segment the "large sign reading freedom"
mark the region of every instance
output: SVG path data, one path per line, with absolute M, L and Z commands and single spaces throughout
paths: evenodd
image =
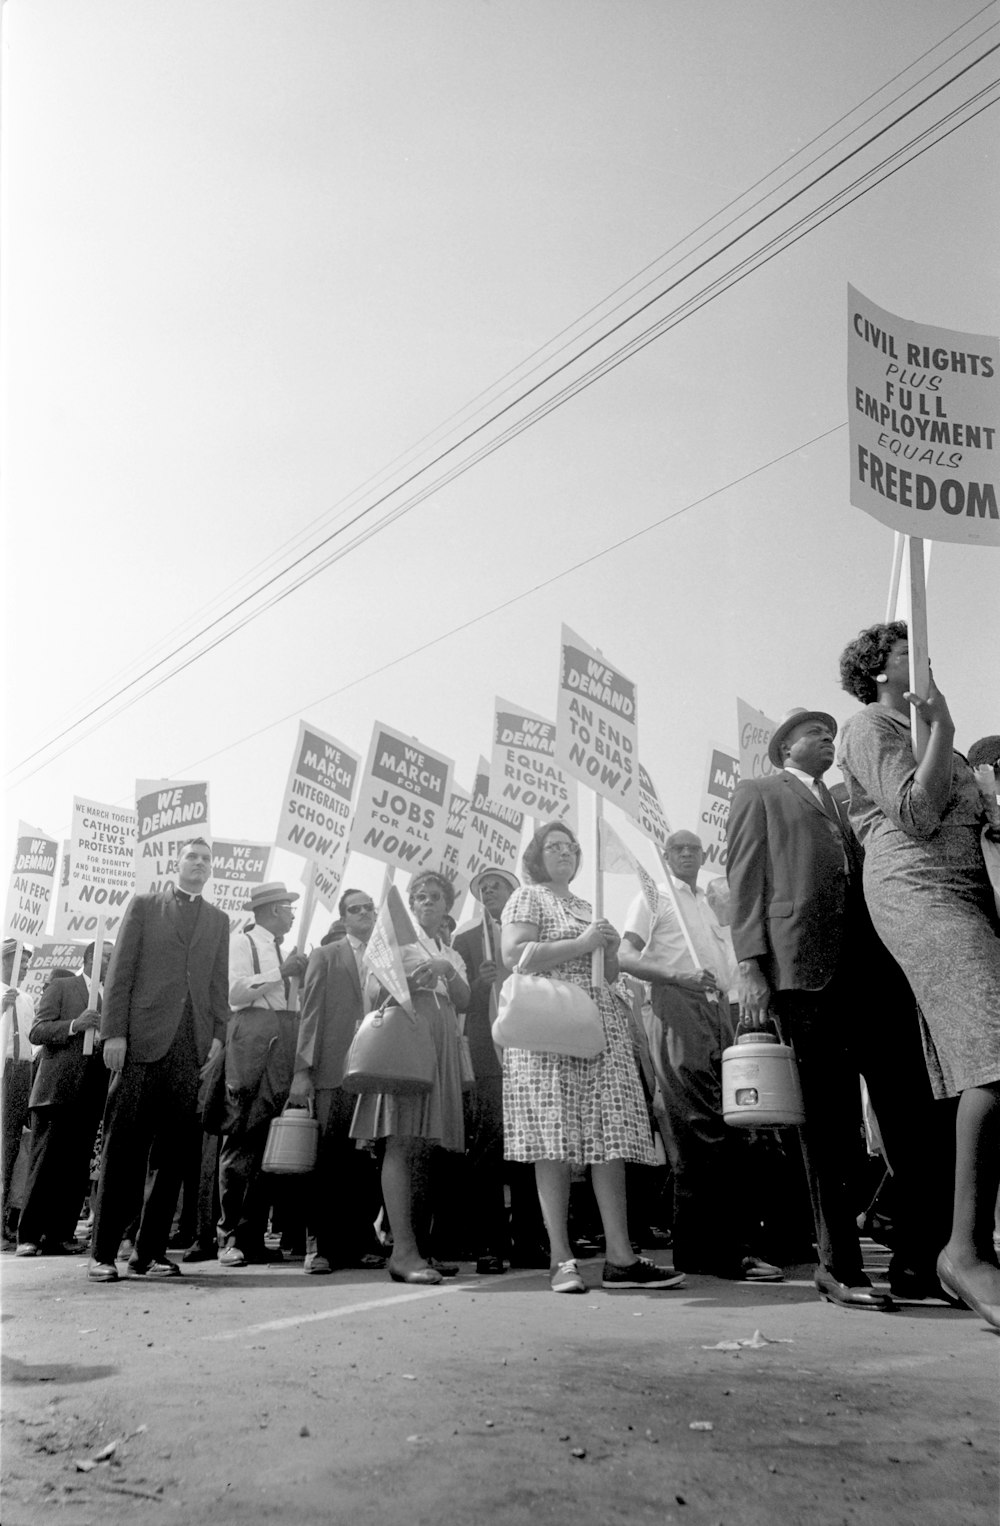
M 1000 420 L 1000 345 L 994 336 L 965 333 L 913 322 L 881 309 L 849 285 L 848 330 L 848 390 L 851 467 L 850 502 L 896 531 L 910 536 L 952 542 L 1000 546 L 997 437 Z

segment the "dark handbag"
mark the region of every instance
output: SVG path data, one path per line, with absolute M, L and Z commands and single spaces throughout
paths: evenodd
M 426 1018 L 418 1012 L 414 1014 L 396 1004 L 388 1004 L 366 1014 L 359 1025 L 348 1053 L 342 1087 L 350 1093 L 418 1094 L 431 1091 L 437 1072 L 437 1052 Z

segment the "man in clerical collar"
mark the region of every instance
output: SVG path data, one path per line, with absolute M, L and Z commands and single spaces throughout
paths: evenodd
M 178 1278 L 181 1269 L 166 1257 L 166 1248 L 183 1174 L 185 1151 L 196 1119 L 200 1075 L 221 1048 L 229 1015 L 228 990 L 229 918 L 201 894 L 212 872 L 212 849 L 204 838 L 193 838 L 179 846 L 177 885 L 133 897 L 123 916 L 106 982 L 100 1029 L 105 1064 L 111 1073 L 95 1214 L 90 1280 L 110 1283 L 119 1280 L 115 1264 L 124 1228 L 142 1210 L 129 1267 L 130 1274 L 155 1278 Z

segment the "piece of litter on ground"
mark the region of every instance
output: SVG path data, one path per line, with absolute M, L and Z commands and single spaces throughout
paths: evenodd
M 110 1459 L 116 1451 L 118 1446 L 117 1439 L 106 1445 L 104 1448 L 93 1454 L 93 1460 L 96 1462 L 104 1461 Z
M 85 1459 L 75 1459 L 74 1462 L 77 1471 L 84 1472 L 90 1472 L 96 1465 L 93 1461 Z
M 311 1435 L 308 1425 L 302 1425 L 299 1430 L 299 1436 L 305 1438 Z
M 402 1379 L 410 1381 L 416 1381 L 416 1375 L 411 1373 L 404 1373 L 400 1375 Z
M 586 1450 L 581 1447 L 576 1447 L 571 1450 L 571 1457 L 578 1459 L 582 1459 L 586 1457 Z
M 710 1421 L 698 1420 L 689 1422 L 689 1429 L 696 1431 L 714 1431 L 714 1423 Z
M 87 1328 L 78 1330 L 78 1335 L 83 1335 L 91 1333 L 96 1333 L 97 1327 L 89 1327 Z
M 703 1345 L 700 1349 L 709 1350 L 737 1350 L 741 1348 L 760 1349 L 771 1344 L 791 1344 L 795 1341 L 791 1338 L 770 1338 L 763 1335 L 758 1328 L 750 1338 L 743 1338 L 731 1341 L 721 1341 L 713 1345 Z

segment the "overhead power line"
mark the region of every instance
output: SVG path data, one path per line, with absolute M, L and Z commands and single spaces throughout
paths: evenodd
M 618 351 L 600 361 L 588 372 L 566 385 L 559 394 L 536 405 L 531 414 L 506 426 L 502 435 L 477 447 L 473 458 L 454 464 L 445 474 L 385 515 L 375 524 L 359 532 L 346 547 L 342 547 L 319 564 L 304 571 L 294 583 L 276 592 L 264 603 L 246 613 L 240 620 L 158 679 L 143 692 L 147 693 L 205 655 L 244 626 L 318 574 L 334 561 L 345 555 L 404 513 L 408 512 L 432 492 L 436 491 L 511 438 L 605 374 L 678 322 L 691 315 L 717 296 L 803 236 L 805 232 L 792 233 L 808 224 L 804 231 L 809 232 L 857 198 L 857 194 L 844 201 L 849 192 L 920 142 L 981 98 L 993 86 L 990 85 L 959 105 L 875 166 L 865 171 L 851 184 L 833 193 L 826 202 L 804 215 L 800 220 L 771 239 L 769 243 L 754 251 L 739 264 L 715 279 L 702 291 L 685 300 L 673 313 L 665 315 L 646 330 L 628 340 Z M 191 637 L 128 683 L 26 757 L 15 768 L 21 768 L 71 733 L 78 730 L 88 720 L 106 710 L 117 700 L 224 621 L 229 619 L 275 584 L 313 557 L 325 546 L 370 516 L 374 511 L 469 443 L 596 348 L 604 343 L 678 287 L 747 237 L 882 137 L 893 128 L 954 83 L 1000 48 L 997 43 L 919 100 L 804 186 L 685 273 L 609 328 L 540 380 L 520 393 L 514 400 L 498 410 L 401 482 L 361 510 L 339 530 L 332 533 L 265 581 Z M 954 126 L 911 155 L 906 164 L 958 128 Z M 839 201 L 843 204 L 822 217 L 817 214 Z M 964 125 L 980 112 L 969 112 L 957 126 Z M 143 695 L 135 695 L 114 713 L 118 713 Z M 858 196 L 875 187 L 869 184 Z M 889 175 L 884 175 L 873 184 L 879 184 Z M 889 174 L 902 167 L 900 162 Z

